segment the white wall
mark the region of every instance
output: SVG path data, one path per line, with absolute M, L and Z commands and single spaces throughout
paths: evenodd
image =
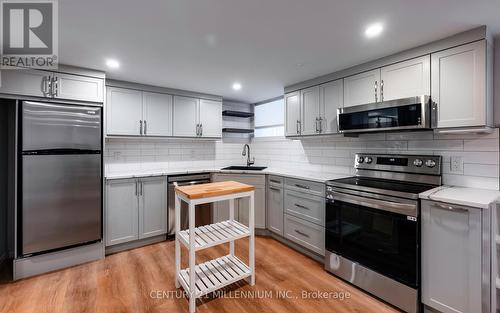
M 364 134 L 357 138 L 348 138 L 341 135 L 307 138 L 300 140 L 292 140 L 283 138 L 273 139 L 257 138 L 252 143 L 252 150 L 256 160 L 256 165 L 265 165 L 276 168 L 336 174 L 353 174 L 354 155 L 359 152 L 402 154 L 437 155 L 443 156 L 443 184 L 481 188 L 494 189 L 499 189 L 499 132 L 497 128 L 493 134 L 476 135 L 435 135 L 432 131 L 391 133 Z M 461 156 L 463 161 L 463 168 L 457 173 L 450 173 L 450 156 Z

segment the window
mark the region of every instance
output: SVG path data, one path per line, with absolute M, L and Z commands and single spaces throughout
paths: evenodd
M 284 136 L 284 98 L 279 98 L 281 99 L 271 101 L 256 105 L 255 108 L 255 116 L 254 121 L 255 125 L 255 137 L 263 137 Z

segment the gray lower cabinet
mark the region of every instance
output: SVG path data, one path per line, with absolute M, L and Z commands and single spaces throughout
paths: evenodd
M 316 196 L 287 189 L 285 192 L 285 213 L 295 216 L 324 227 L 325 223 L 325 198 Z
M 267 229 L 281 236 L 285 235 L 283 232 L 284 220 L 284 193 L 282 181 L 282 177 L 269 176 L 266 196 L 267 200 Z
M 167 183 L 165 177 L 156 177 L 154 178 L 145 178 L 140 180 L 141 184 L 139 202 L 139 239 L 151 237 L 166 233 L 167 188 Z
M 255 216 L 254 214 L 255 228 L 266 229 L 266 215 L 265 176 L 260 174 L 213 174 L 213 182 L 228 181 L 235 181 L 255 186 L 254 204 Z M 247 198 L 235 200 L 235 219 L 248 226 L 248 214 L 249 210 Z M 224 221 L 229 219 L 229 206 L 228 201 L 223 201 L 214 203 L 214 222 Z
M 324 256 L 325 238 L 325 228 L 316 224 L 315 224 L 287 214 L 284 214 L 284 237 L 312 251 Z
M 422 217 L 421 223 L 422 243 L 422 302 L 432 308 L 445 313 L 470 312 L 487 312 L 482 305 L 482 295 L 484 291 L 488 294 L 482 286 L 482 270 L 485 259 L 489 259 L 488 253 L 482 253 L 482 211 L 479 209 L 429 201 L 422 201 L 421 213 Z M 489 299 L 487 295 L 487 303 Z
M 159 177 L 136 179 L 125 179 L 107 180 L 106 185 L 105 228 L 105 237 L 106 246 L 110 246 L 136 240 L 164 234 L 166 233 L 167 188 L 166 177 Z
M 138 217 L 139 211 L 138 188 L 136 179 L 121 179 L 117 180 L 108 180 L 106 184 L 105 228 L 106 246 L 110 246 L 131 241 L 138 239 Z

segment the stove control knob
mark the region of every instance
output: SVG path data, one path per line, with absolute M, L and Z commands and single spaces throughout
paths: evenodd
M 372 163 L 372 158 L 370 157 L 365 157 L 364 160 L 364 162 L 368 164 Z
M 433 160 L 427 160 L 425 163 L 426 166 L 430 168 L 433 168 L 436 164 L 437 163 Z
M 363 163 L 364 162 L 364 158 L 362 157 L 358 157 L 357 161 L 359 162 L 357 163 Z
M 423 161 L 420 159 L 415 159 L 413 163 L 413 165 L 418 166 L 416 167 L 421 167 L 423 165 Z

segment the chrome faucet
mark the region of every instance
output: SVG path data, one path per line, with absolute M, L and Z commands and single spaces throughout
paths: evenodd
M 250 158 L 250 146 L 247 144 L 245 144 L 243 149 L 242 156 L 247 156 L 247 166 L 250 166 L 254 164 L 255 163 L 255 159 L 254 157 L 251 161 Z M 248 149 L 248 153 L 247 151 Z

